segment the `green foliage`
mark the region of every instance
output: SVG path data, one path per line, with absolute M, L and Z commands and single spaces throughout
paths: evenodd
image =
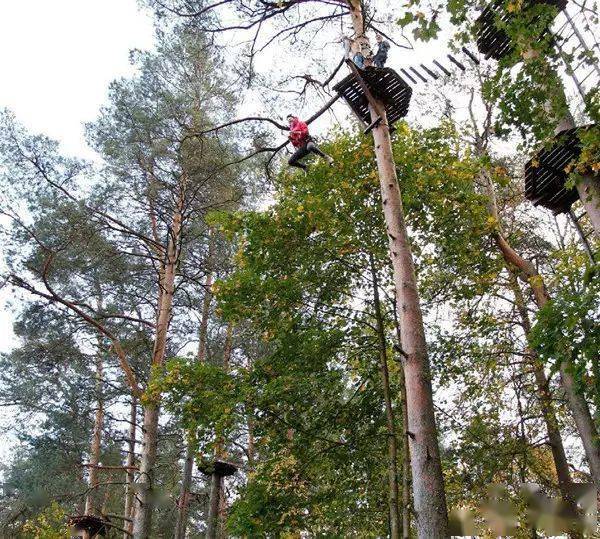
M 69 539 L 71 535 L 67 521 L 67 516 L 63 508 L 58 503 L 54 502 L 36 517 L 26 522 L 23 527 L 23 532 L 24 536 L 33 539 Z
M 236 377 L 227 373 L 220 367 L 183 358 L 173 358 L 168 361 L 160 372 L 155 372 L 148 391 L 165 393 L 164 406 L 177 415 L 182 425 L 187 431 L 191 441 L 201 454 L 208 456 L 213 453 L 215 440 L 227 438 L 243 416 L 240 407 L 244 400 L 246 390 L 243 377 Z
M 600 348 L 600 277 L 598 266 L 587 267 L 582 255 L 571 250 L 562 254 L 557 268 L 558 272 L 555 278 L 557 285 L 553 299 L 538 312 L 536 323 L 530 335 L 531 344 L 538 352 L 541 358 L 556 369 L 568 358 L 572 363 L 574 376 L 581 390 L 598 403 L 598 390 L 600 386 L 600 369 L 598 363 Z
M 475 182 L 482 164 L 468 154 L 463 156 L 459 153 L 460 143 L 457 133 L 449 124 L 439 128 L 427 130 L 410 130 L 405 126 L 400 126 L 394 145 L 398 174 L 408 222 L 412 229 L 413 252 L 416 256 L 420 287 L 426 299 L 452 293 L 459 297 L 468 298 L 480 294 L 494 282 L 501 267 L 497 255 L 490 252 L 489 235 L 495 224 L 489 220 L 486 196 L 476 191 Z

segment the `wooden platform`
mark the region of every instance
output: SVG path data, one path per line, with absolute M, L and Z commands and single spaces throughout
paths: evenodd
M 68 517 L 68 525 L 73 527 L 78 531 L 87 531 L 91 537 L 98 536 L 106 536 L 110 524 L 99 517 L 92 515 L 76 515 Z
M 505 6 L 505 0 L 495 0 L 485 8 L 476 21 L 476 39 L 479 52 L 487 58 L 493 58 L 498 60 L 511 52 L 512 48 L 511 40 L 504 30 L 496 26 L 496 21 L 499 17 L 502 21 L 509 22 L 514 15 L 508 12 Z M 537 4 L 545 4 L 555 6 L 560 12 L 567 6 L 567 0 L 529 0 L 523 3 L 522 9 L 525 10 Z
M 359 70 L 360 74 L 375 98 L 381 100 L 385 106 L 389 126 L 407 114 L 412 93 L 412 89 L 399 74 L 390 68 L 367 67 L 363 70 Z M 371 118 L 366 97 L 359 83 L 355 74 L 350 74 L 332 88 L 342 96 L 353 110 L 367 125 L 371 124 Z
M 535 205 L 540 205 L 552 211 L 556 214 L 567 212 L 575 201 L 579 199 L 578 193 L 575 188 L 569 189 L 564 188 L 568 175 L 564 168 L 581 154 L 581 144 L 577 133 L 584 129 L 591 129 L 594 125 L 589 125 L 563 131 L 554 137 L 554 144 L 549 148 L 544 148 L 537 152 L 533 158 L 525 165 L 525 197 Z
M 223 477 L 234 475 L 237 471 L 238 467 L 233 463 L 221 460 L 216 460 L 210 461 L 201 462 L 198 466 L 199 471 L 206 475 L 211 475 L 216 474 Z

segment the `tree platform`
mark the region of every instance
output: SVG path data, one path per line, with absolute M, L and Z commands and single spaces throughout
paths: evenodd
M 233 463 L 216 459 L 218 460 L 201 462 L 198 466 L 199 471 L 206 475 L 211 475 L 215 474 L 224 477 L 234 475 L 237 471 L 238 467 Z
M 85 531 L 89 533 L 90 537 L 101 536 L 106 536 L 110 524 L 99 517 L 92 515 L 76 515 L 74 516 L 69 516 L 68 521 L 68 525 L 74 528 L 75 531 Z
M 505 0 L 495 0 L 485 8 L 475 23 L 476 27 L 477 45 L 479 52 L 487 58 L 493 58 L 498 60 L 507 55 L 512 51 L 512 44 L 510 38 L 503 29 L 497 27 L 497 22 L 498 18 L 505 22 L 509 22 L 512 18 L 518 14 L 509 13 L 506 9 L 505 4 Z M 564 10 L 567 4 L 567 0 L 527 0 L 521 9 L 528 9 L 535 5 L 542 4 L 551 5 L 555 7 L 560 11 Z
M 564 186 L 569 176 L 565 169 L 574 159 L 578 158 L 581 152 L 581 143 L 579 139 L 578 132 L 582 130 L 590 129 L 593 125 L 589 125 L 562 131 L 553 138 L 553 144 L 548 148 L 542 148 L 525 164 L 525 197 L 535 205 L 540 205 L 550 210 L 555 214 L 568 212 L 573 203 L 579 199 L 578 191 L 574 188 L 568 189 Z
M 372 95 L 383 103 L 386 110 L 388 123 L 390 126 L 407 114 L 412 93 L 412 89 L 399 74 L 390 68 L 367 67 L 363 70 L 357 69 Z M 358 117 L 368 125 L 372 123 L 367 98 L 356 75 L 352 73 L 335 85 L 332 89 L 342 96 Z

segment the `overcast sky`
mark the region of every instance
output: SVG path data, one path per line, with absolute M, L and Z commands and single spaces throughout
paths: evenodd
M 5 0 L 1 2 L 0 21 L 0 109 L 7 108 L 14 112 L 21 123 L 34 132 L 43 133 L 61 142 L 65 152 L 80 157 L 93 157 L 92 152 L 86 147 L 83 132 L 83 123 L 95 118 L 99 108 L 106 100 L 108 86 L 111 80 L 133 73 L 133 69 L 129 62 L 129 51 L 134 48 L 150 48 L 153 43 L 153 23 L 149 13 L 139 10 L 136 0 L 20 0 L 12 3 Z M 6 350 L 12 342 L 11 317 L 6 308 L 6 294 L 0 294 L 0 351 Z
M 107 86 L 112 79 L 131 73 L 132 68 L 129 62 L 129 50 L 133 48 L 147 48 L 153 45 L 153 23 L 148 13 L 139 10 L 135 0 L 20 0 L 16 2 L 3 1 L 0 20 L 0 107 L 12 109 L 19 120 L 32 130 L 45 133 L 61 141 L 67 152 L 81 155 L 86 152 L 82 134 L 82 123 L 94 118 L 107 93 Z

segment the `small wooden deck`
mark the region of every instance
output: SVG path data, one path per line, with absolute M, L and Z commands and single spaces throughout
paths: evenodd
M 69 516 L 68 521 L 68 525 L 73 527 L 79 531 L 87 531 L 91 537 L 99 536 L 104 536 L 107 534 L 110 524 L 99 517 L 92 515 L 75 515 L 73 516 Z
M 511 40 L 504 30 L 496 26 L 496 21 L 498 17 L 503 21 L 508 22 L 514 15 L 506 11 L 505 0 L 496 0 L 486 7 L 476 21 L 476 41 L 479 52 L 487 58 L 493 58 L 498 60 L 511 52 L 512 48 Z M 555 6 L 560 12 L 567 6 L 567 0 L 529 0 L 524 3 L 523 10 L 538 4 L 545 4 Z
M 367 67 L 363 70 L 359 70 L 360 74 L 373 96 L 384 104 L 387 114 L 388 124 L 390 125 L 402 118 L 407 114 L 412 93 L 412 89 L 397 72 L 390 68 Z M 367 99 L 361 87 L 355 74 L 350 74 L 332 88 L 343 97 L 359 118 L 363 120 L 366 125 L 371 124 L 371 118 Z
M 540 205 L 550 210 L 555 214 L 568 212 L 573 203 L 579 199 L 578 191 L 574 188 L 568 190 L 565 186 L 568 176 L 565 168 L 581 154 L 581 144 L 579 139 L 578 132 L 583 129 L 589 129 L 594 126 L 589 125 L 563 131 L 554 137 L 554 144 L 549 148 L 544 148 L 537 152 L 525 166 L 525 197 L 535 205 Z
M 215 474 L 224 477 L 234 475 L 237 471 L 238 467 L 234 463 L 216 459 L 218 460 L 201 462 L 198 466 L 199 471 L 205 475 L 210 475 Z

